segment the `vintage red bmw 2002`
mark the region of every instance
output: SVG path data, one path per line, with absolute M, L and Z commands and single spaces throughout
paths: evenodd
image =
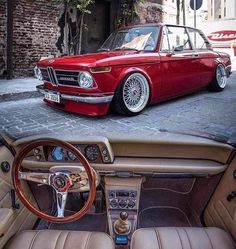
M 111 106 L 118 112 L 129 116 L 138 114 L 148 105 L 189 93 L 205 87 L 213 91 L 220 91 L 225 88 L 227 79 L 231 72 L 231 63 L 229 55 L 213 51 L 211 46 L 205 35 L 199 30 L 189 27 L 159 24 L 150 24 L 129 27 L 118 30 L 111 34 L 99 50 L 95 53 L 83 55 L 64 57 L 39 61 L 35 69 L 35 73 L 38 78 L 44 81 L 44 84 L 37 87 L 38 91 L 44 94 L 44 100 L 51 106 L 63 110 L 93 116 L 106 114 Z

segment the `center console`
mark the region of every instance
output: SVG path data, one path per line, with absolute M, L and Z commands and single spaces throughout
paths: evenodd
M 135 210 L 137 206 L 137 191 L 135 190 L 109 190 L 108 193 L 108 197 L 109 207 L 111 210 L 114 209 L 120 209 L 131 210 Z
M 110 235 L 112 236 L 116 244 L 124 245 L 128 244 L 131 238 L 132 234 L 137 228 L 137 221 L 139 205 L 140 193 L 141 185 L 142 181 L 142 177 L 126 178 L 115 177 L 111 177 L 107 176 L 105 180 L 106 204 L 107 208 L 108 222 Z

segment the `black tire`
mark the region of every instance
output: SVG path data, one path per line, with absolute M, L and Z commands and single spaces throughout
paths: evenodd
M 148 104 L 150 93 L 150 89 L 148 81 L 144 75 L 139 73 L 132 73 L 125 78 L 118 87 L 115 93 L 112 104 L 113 105 L 113 109 L 120 114 L 128 116 L 134 116 L 140 114 Z M 132 79 L 137 81 L 137 84 L 141 87 L 136 92 L 141 93 L 142 85 L 143 87 L 143 91 L 142 95 L 144 99 L 143 101 L 140 101 L 140 107 L 138 107 L 135 111 L 135 108 L 129 108 L 129 105 L 125 99 L 124 94 L 128 86 L 130 88 L 129 83 Z M 132 94 L 134 94 L 134 98 L 140 98 L 135 96 L 135 93 Z
M 222 64 L 218 64 L 216 68 L 214 76 L 212 81 L 208 87 L 208 90 L 214 92 L 218 92 L 223 91 L 226 85 L 227 77 L 227 73 L 224 65 Z M 220 78 L 221 76 L 221 80 Z

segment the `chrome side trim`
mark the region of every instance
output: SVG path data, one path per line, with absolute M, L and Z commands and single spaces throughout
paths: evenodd
M 80 102 L 94 104 L 106 103 L 110 103 L 112 100 L 114 95 L 112 93 L 112 95 L 97 97 L 93 96 L 87 97 L 78 96 L 66 94 L 60 94 L 59 92 L 61 99 L 68 100 L 76 102 Z M 43 89 L 41 85 L 37 86 L 36 87 L 38 92 L 39 92 L 44 95 L 46 93 L 54 93 L 58 94 L 58 92 L 56 91 L 52 91 L 44 89 Z

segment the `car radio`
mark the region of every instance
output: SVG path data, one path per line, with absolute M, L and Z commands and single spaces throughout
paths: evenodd
M 109 205 L 110 209 L 135 209 L 137 208 L 136 204 L 137 192 L 136 190 L 109 190 L 108 193 L 109 201 Z

